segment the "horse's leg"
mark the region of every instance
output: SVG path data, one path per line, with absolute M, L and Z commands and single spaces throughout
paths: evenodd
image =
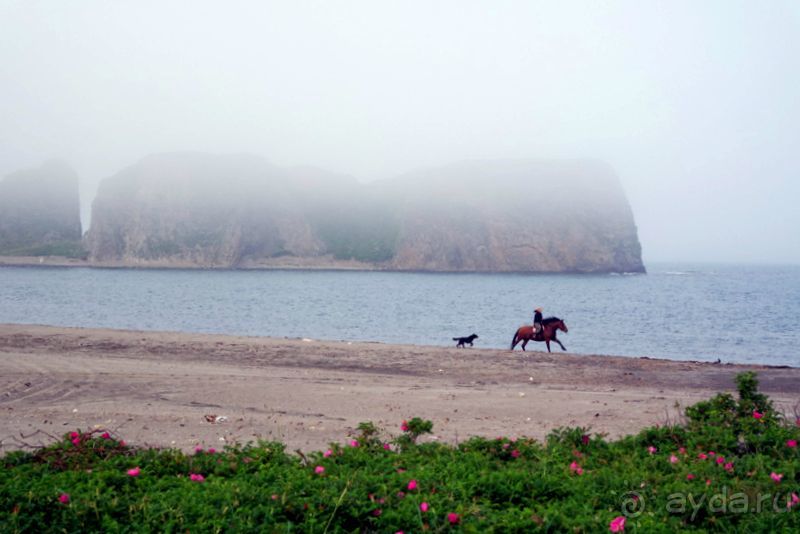
M 524 351 L 526 350 L 526 346 L 529 340 L 530 339 L 524 339 L 521 346 L 522 350 Z
M 559 344 L 563 351 L 566 351 L 566 349 L 562 343 L 557 338 L 557 336 L 555 332 L 551 339 L 553 341 L 554 341 Z
M 548 352 L 551 352 L 550 345 L 550 339 L 548 338 L 549 339 L 545 339 L 546 344 Z
M 519 341 L 517 333 L 515 333 L 514 337 L 513 337 L 510 349 L 512 352 Z

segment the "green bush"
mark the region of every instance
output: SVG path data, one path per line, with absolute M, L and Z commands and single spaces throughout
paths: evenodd
M 378 263 L 390 260 L 395 256 L 400 226 L 397 218 L 387 206 L 377 205 L 355 205 L 330 212 L 314 215 L 314 226 L 325 246 L 326 250 L 338 260 L 353 260 Z
M 543 443 L 527 438 L 473 438 L 454 446 L 419 439 L 432 430 L 431 422 L 416 417 L 403 422 L 401 432 L 392 438 L 369 422 L 360 424 L 358 437 L 322 452 L 287 454 L 282 443 L 266 442 L 226 447 L 223 451 L 200 450 L 191 455 L 175 450 L 137 449 L 102 431 L 74 432 L 46 448 L 30 452 L 11 452 L 0 460 L 0 530 L 4 532 L 147 532 L 151 531 L 232 532 L 256 530 L 270 532 L 451 532 L 608 532 L 613 520 L 625 517 L 625 532 L 710 531 L 800 531 L 800 430 L 796 422 L 783 420 L 757 388 L 756 376 L 739 375 L 739 400 L 723 394 L 687 409 L 688 424 L 648 428 L 613 442 L 584 428 L 556 428 Z

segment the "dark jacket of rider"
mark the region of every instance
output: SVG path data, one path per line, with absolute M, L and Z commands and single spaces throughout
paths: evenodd
M 543 317 L 540 309 L 536 309 L 535 312 L 533 322 L 534 324 L 535 332 L 537 332 L 541 330 Z

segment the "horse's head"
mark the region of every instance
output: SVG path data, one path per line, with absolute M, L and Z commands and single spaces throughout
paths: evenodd
M 547 325 L 556 330 L 560 330 L 566 333 L 569 331 L 564 321 L 556 317 L 551 317 L 544 320 L 544 324 Z

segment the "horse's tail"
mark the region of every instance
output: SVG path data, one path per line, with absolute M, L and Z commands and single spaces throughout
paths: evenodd
M 515 333 L 513 337 L 512 342 L 510 348 L 512 351 L 514 348 L 514 347 L 518 341 L 519 328 Z

